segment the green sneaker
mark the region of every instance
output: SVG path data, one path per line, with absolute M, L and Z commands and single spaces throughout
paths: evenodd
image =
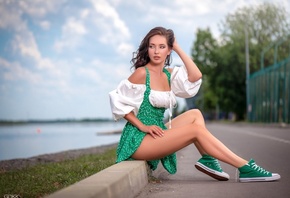
M 217 159 L 214 158 L 208 155 L 203 155 L 201 159 L 199 159 L 195 166 L 198 170 L 220 181 L 225 181 L 229 180 L 229 175 L 223 171 Z
M 253 159 L 251 159 L 247 164 L 239 168 L 238 168 L 240 173 L 239 174 L 239 181 L 242 182 L 253 182 L 270 181 L 280 180 L 280 175 L 276 173 L 272 173 L 264 169 L 257 165 Z

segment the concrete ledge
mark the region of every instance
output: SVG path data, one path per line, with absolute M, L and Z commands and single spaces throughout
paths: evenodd
M 91 198 L 95 197 L 108 198 L 129 198 L 134 197 L 148 184 L 148 180 L 147 163 L 144 161 L 125 161 L 109 167 L 83 180 L 47 196 L 47 198 L 62 198 L 66 197 L 75 198 Z

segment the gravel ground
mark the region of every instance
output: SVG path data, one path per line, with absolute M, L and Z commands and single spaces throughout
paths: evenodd
M 117 146 L 117 142 L 116 144 L 94 147 L 84 149 L 80 149 L 72 150 L 61 152 L 41 155 L 29 158 L 13 159 L 0 161 L 0 172 L 4 172 L 12 170 L 19 170 L 26 167 L 30 167 L 38 164 L 42 164 L 54 162 L 59 162 L 64 160 L 73 159 L 78 157 L 82 155 L 91 154 L 99 154 L 104 152 L 109 149 L 118 147 Z

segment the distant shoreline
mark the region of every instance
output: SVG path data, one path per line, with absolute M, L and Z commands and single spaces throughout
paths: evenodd
M 82 149 L 77 149 L 65 151 L 49 154 L 40 155 L 28 158 L 22 158 L 6 160 L 0 161 L 0 172 L 4 172 L 14 170 L 20 170 L 27 167 L 31 167 L 36 165 L 41 164 L 56 162 L 73 159 L 83 155 L 92 154 L 99 154 L 104 152 L 109 149 L 116 148 L 118 144 L 119 143 L 116 143 L 112 144 L 93 147 Z
M 106 118 L 86 118 L 82 119 L 60 119 L 42 120 L 33 120 L 35 119 L 29 120 L 0 120 L 0 126 L 3 125 L 10 125 L 27 124 L 35 124 L 52 123 L 89 123 L 87 122 L 91 123 L 108 122 L 115 122 L 115 120 Z

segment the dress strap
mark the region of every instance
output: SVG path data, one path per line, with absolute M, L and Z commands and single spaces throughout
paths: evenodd
M 147 67 L 145 67 L 146 73 L 146 88 L 150 88 L 150 75 L 149 71 Z
M 170 83 L 171 75 L 171 74 L 167 69 L 163 68 L 163 72 L 167 75 L 169 86 L 171 86 L 171 81 Z

